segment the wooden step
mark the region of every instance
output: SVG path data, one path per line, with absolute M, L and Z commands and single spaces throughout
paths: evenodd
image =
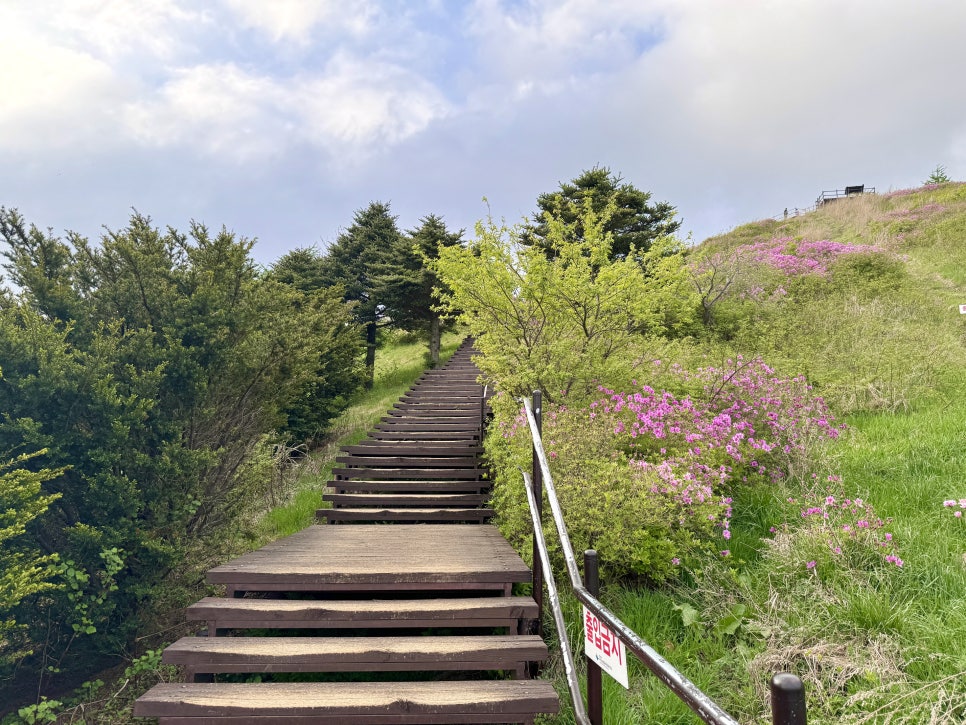
M 336 481 L 328 481 L 327 486 L 335 492 L 344 493 L 355 492 L 364 493 L 386 492 L 392 494 L 405 492 L 414 493 L 430 492 L 473 493 L 481 493 L 489 490 L 492 484 L 490 480 L 458 480 L 436 479 L 410 480 L 345 479 Z
M 457 527 L 447 524 L 421 525 L 368 525 L 336 526 L 314 525 L 208 570 L 207 583 L 226 586 L 228 597 L 243 592 L 301 591 L 322 592 L 411 592 L 468 590 L 509 592 L 513 583 L 531 581 L 530 570 L 497 529 L 492 525 Z
M 279 725 L 342 725 L 346 723 L 361 725 L 399 725 L 455 723 L 532 723 L 536 713 L 556 714 L 560 708 L 557 695 L 550 682 L 534 680 L 482 680 L 477 681 L 413 682 L 261 683 L 212 683 L 158 684 L 139 698 L 134 709 L 135 717 L 159 717 L 161 725 L 239 725 L 256 722 Z
M 423 432 L 470 433 L 479 434 L 480 426 L 479 420 L 466 423 L 441 423 L 434 421 L 416 422 L 409 420 L 395 420 L 390 422 L 382 422 L 374 428 L 378 431 L 414 432 Z
M 316 513 L 319 520 L 324 519 L 331 523 L 338 522 L 386 522 L 390 521 L 411 523 L 416 522 L 432 522 L 436 523 L 449 522 L 482 522 L 495 517 L 495 510 L 488 508 L 385 508 L 355 508 L 319 509 Z
M 338 478 L 387 479 L 403 480 L 408 479 L 426 479 L 481 480 L 485 472 L 481 469 L 470 468 L 464 469 L 404 468 L 348 468 L 342 467 L 332 469 L 332 475 Z
M 422 430 L 400 430 L 390 427 L 385 430 L 375 430 L 369 433 L 369 439 L 376 441 L 408 441 L 413 442 L 426 441 L 456 443 L 467 443 L 478 444 L 480 437 L 478 429 L 471 431 L 444 431 Z
M 189 679 L 200 673 L 350 672 L 429 671 L 508 671 L 522 679 L 528 662 L 544 661 L 548 655 L 546 643 L 537 635 L 477 635 L 471 636 L 295 637 L 185 637 L 170 645 L 163 652 L 162 663 L 185 666 Z
M 479 456 L 482 452 L 482 447 L 477 445 L 441 443 L 431 441 L 406 443 L 402 442 L 368 441 L 355 445 L 343 446 L 339 451 L 349 455 L 372 456 L 439 456 L 443 457 L 452 456 Z
M 412 401 L 401 400 L 393 405 L 391 409 L 407 410 L 445 411 L 450 410 L 470 411 L 474 412 L 479 410 L 480 404 L 479 400 L 457 401 L 459 400 L 443 401 L 435 401 L 423 399 L 419 399 Z
M 537 618 L 537 606 L 532 597 L 488 597 L 373 600 L 307 600 L 207 597 L 185 609 L 187 621 L 205 621 L 211 634 L 223 629 L 324 629 L 419 628 L 487 628 L 506 627 L 511 632 L 517 632 L 520 622 Z
M 424 508 L 440 508 L 457 506 L 462 507 L 475 507 L 484 505 L 489 497 L 481 494 L 459 493 L 454 494 L 444 493 L 403 493 L 391 494 L 384 492 L 370 494 L 325 492 L 322 497 L 324 501 L 332 503 L 334 507 L 355 507 L 359 508 L 368 507 L 399 507 L 412 506 Z
M 375 456 L 351 455 L 351 456 L 337 456 L 335 462 L 345 464 L 350 467 L 371 467 L 416 468 L 477 468 L 479 464 L 478 457 L 470 455 L 457 457 L 425 456 Z
M 430 419 L 437 419 L 441 422 L 454 420 L 454 422 L 479 421 L 480 417 L 480 412 L 478 408 L 474 410 L 446 409 L 400 408 L 391 408 L 382 419 L 384 420 L 405 418 L 421 420 Z

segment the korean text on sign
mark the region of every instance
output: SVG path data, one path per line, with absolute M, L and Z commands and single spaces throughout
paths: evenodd
M 600 668 L 622 684 L 625 688 L 629 688 L 628 679 L 625 647 L 616 634 L 605 625 L 591 612 L 584 607 L 583 612 L 584 616 L 585 652 L 586 656 L 596 662 Z

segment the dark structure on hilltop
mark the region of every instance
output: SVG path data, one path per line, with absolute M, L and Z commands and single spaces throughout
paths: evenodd
M 842 190 L 822 191 L 816 200 L 816 207 L 839 199 L 862 195 L 868 193 L 875 194 L 875 187 L 870 187 L 866 188 L 865 185 L 854 185 L 852 186 L 847 186 Z

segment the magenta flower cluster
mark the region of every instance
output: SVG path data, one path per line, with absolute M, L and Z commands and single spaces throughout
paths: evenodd
M 931 184 L 926 184 L 920 187 L 897 190 L 884 194 L 884 198 L 893 198 L 905 196 L 920 192 L 929 191 L 933 191 L 939 188 L 940 184 L 933 183 Z
M 786 476 L 790 461 L 804 455 L 809 444 L 816 438 L 835 438 L 841 433 L 822 398 L 811 395 L 811 389 L 801 377 L 783 378 L 761 361 L 739 359 L 723 369 L 708 367 L 691 374 L 675 364 L 666 371 L 686 384 L 700 384 L 705 391 L 701 401 L 644 385 L 639 391 L 624 393 L 600 387 L 605 396 L 590 403 L 586 412 L 588 423 L 610 428 L 616 446 L 627 454 L 631 466 L 656 474 L 650 493 L 673 497 L 684 506 L 720 499 L 723 507 L 718 523 L 723 539 L 730 539 L 731 498 L 721 496 L 740 483 L 775 482 Z
M 747 246 L 746 252 L 755 260 L 775 268 L 789 276 L 812 274 L 823 275 L 827 273 L 829 264 L 840 256 L 847 254 L 883 252 L 882 248 L 872 245 L 846 244 L 829 240 L 810 241 L 793 239 L 788 237 L 780 237 Z
M 888 213 L 888 217 L 894 219 L 899 219 L 918 220 L 923 218 L 946 210 L 944 205 L 932 203 L 928 204 L 912 209 L 898 209 Z
M 957 500 L 951 499 L 943 502 L 943 506 L 947 508 L 954 508 L 953 515 L 956 518 L 963 518 L 966 507 L 966 498 Z
M 835 557 L 847 556 L 852 549 L 876 550 L 885 562 L 902 569 L 904 562 L 897 554 L 897 546 L 892 533 L 883 530 L 892 520 L 877 517 L 872 506 L 860 498 L 840 498 L 830 492 L 823 497 L 816 494 L 801 501 L 800 517 L 814 534 L 823 538 L 830 553 Z M 806 568 L 814 568 L 814 562 L 809 562 Z M 830 481 L 837 482 L 838 477 L 830 476 Z M 790 503 L 796 503 L 795 499 L 790 499 Z M 787 523 L 783 528 L 788 529 Z

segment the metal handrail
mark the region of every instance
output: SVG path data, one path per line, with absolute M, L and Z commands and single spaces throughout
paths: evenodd
M 541 487 L 537 478 L 523 474 L 534 530 L 534 547 L 539 550 L 540 568 L 546 571 L 546 581 L 563 650 L 569 685 L 577 714 L 583 711 L 583 702 L 575 676 L 571 677 L 573 659 L 568 660 L 570 649 L 565 629 L 561 624 L 562 616 L 543 535 L 539 497 L 545 489 L 560 543 L 573 593 L 578 600 L 612 630 L 632 653 L 706 723 L 713 725 L 739 725 L 737 721 L 714 702 L 606 607 L 585 587 L 579 571 L 543 445 L 540 425 L 529 400 L 523 401 L 533 442 L 534 472 L 539 470 L 543 483 Z M 805 724 L 804 695 L 800 679 L 792 675 L 781 673 L 772 678 L 773 725 Z M 533 396 L 539 406 L 540 395 L 538 390 Z M 535 555 L 534 570 L 538 569 Z

